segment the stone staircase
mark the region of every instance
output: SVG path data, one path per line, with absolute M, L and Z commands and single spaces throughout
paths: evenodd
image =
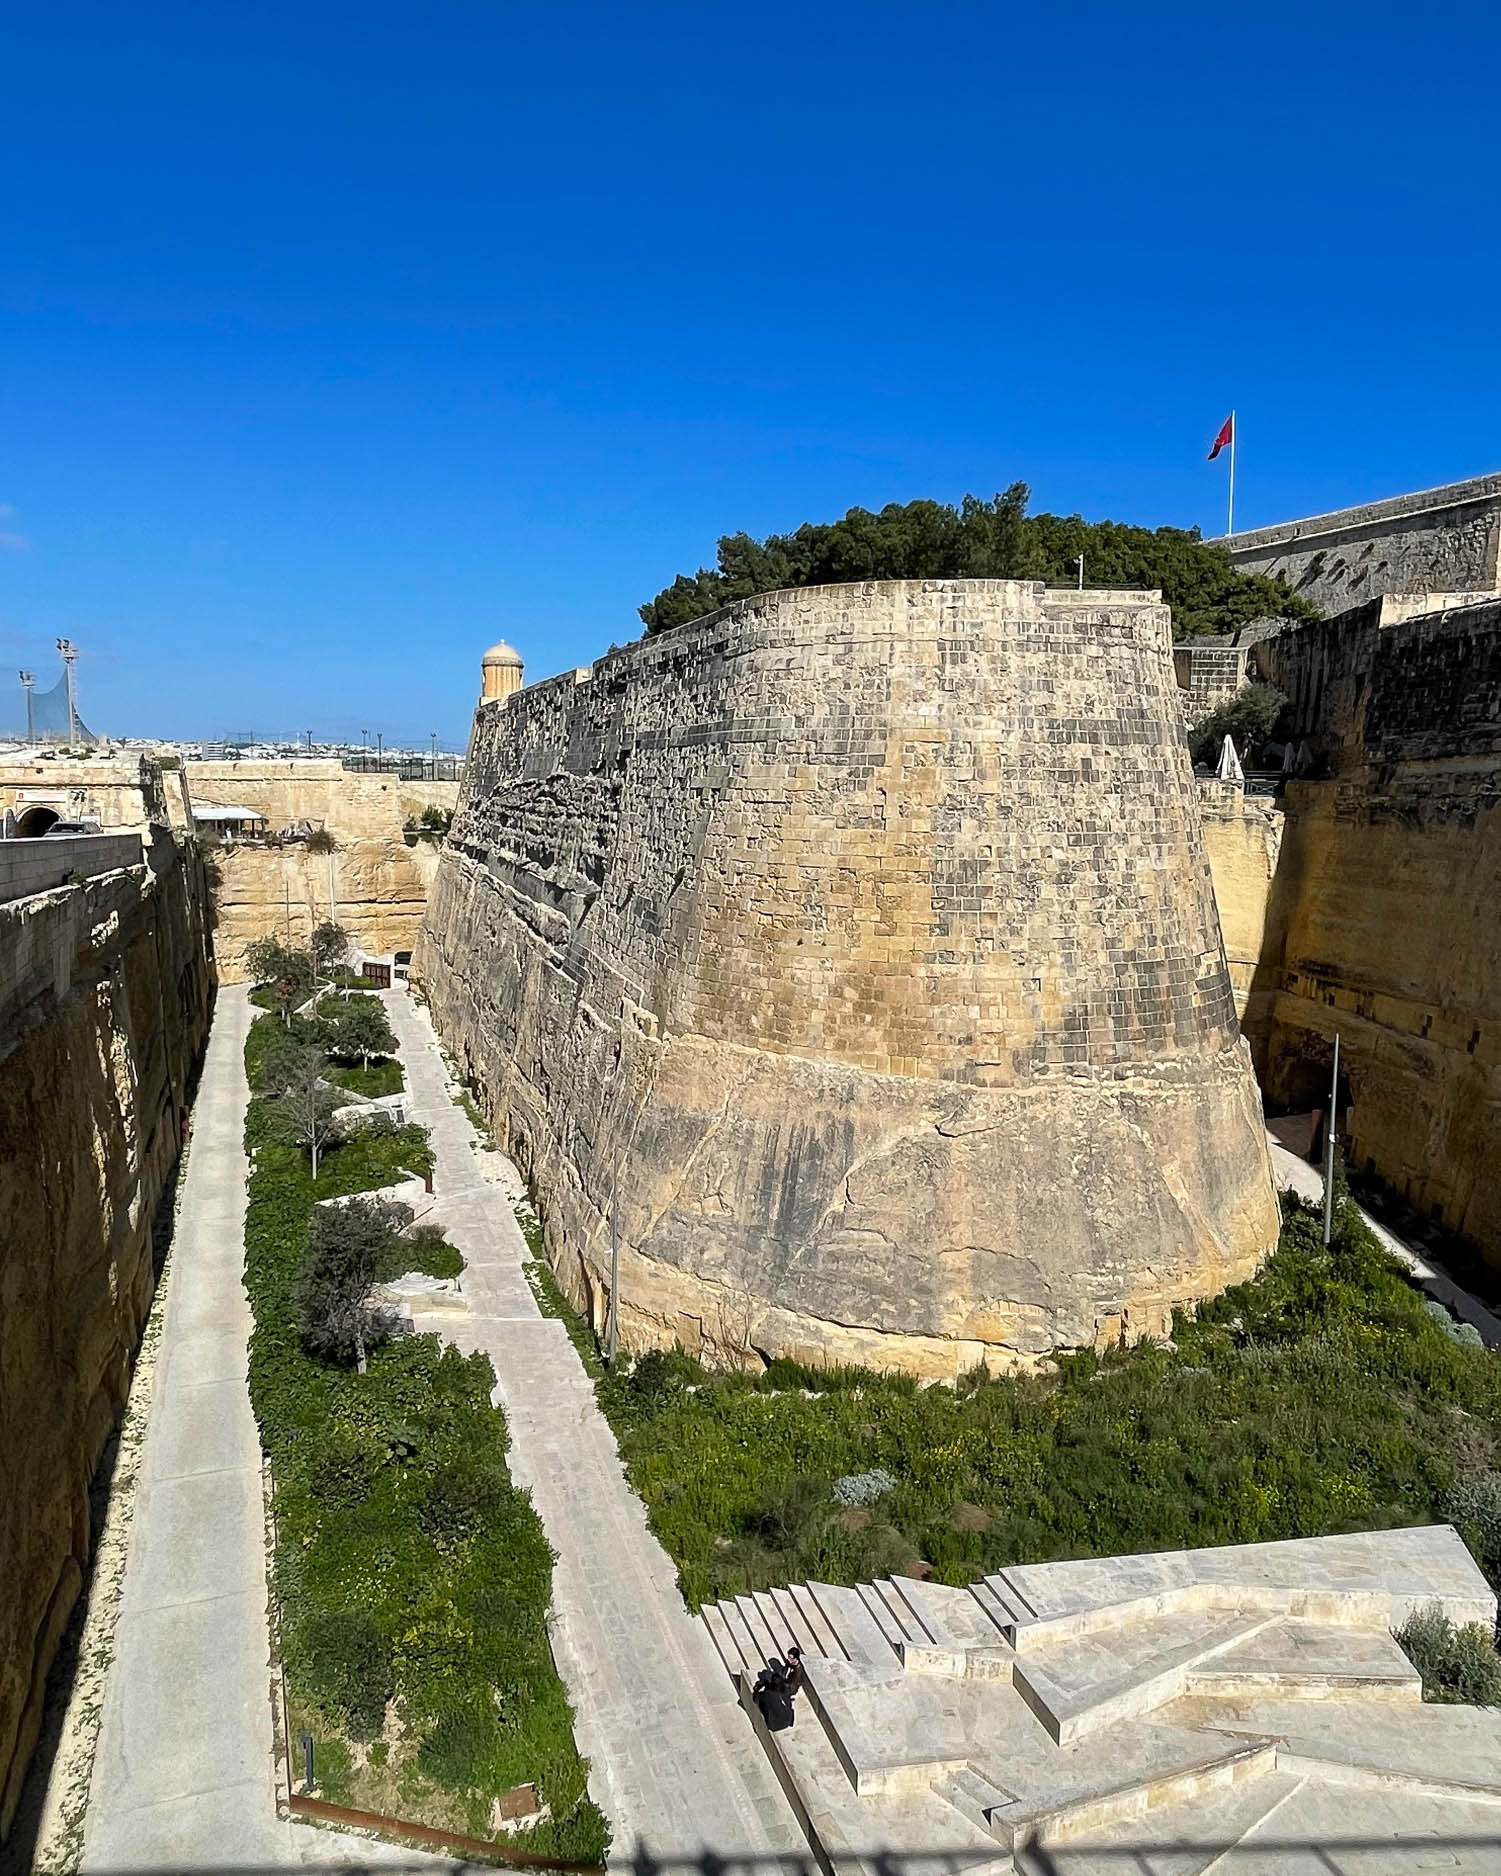
M 1457 1620 L 1496 1606 L 1454 1533 L 1439 1529 L 1016 1568 L 959 1589 L 899 1575 L 850 1587 L 807 1582 L 730 1598 L 702 1609 L 701 1617 L 824 1872 L 915 1876 L 1115 1876 L 1125 1862 L 1171 1876 L 1281 1872 L 1277 1848 L 1286 1833 L 1334 1836 L 1378 1794 L 1394 1833 L 1421 1827 L 1420 1806 L 1440 1802 L 1478 1817 L 1501 1865 L 1501 1784 L 1486 1762 L 1491 1743 L 1501 1758 L 1501 1718 L 1468 1713 L 1464 1736 L 1455 1710 L 1422 1706 L 1419 1679 L 1390 1634 L 1425 1589 Z M 807 1684 L 794 1728 L 770 1734 L 749 1695 L 763 1665 L 801 1647 Z M 1472 1756 L 1462 1779 L 1447 1770 L 1458 1748 Z

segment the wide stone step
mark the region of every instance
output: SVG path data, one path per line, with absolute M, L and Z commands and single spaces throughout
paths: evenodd
M 767 1592 L 777 1609 L 783 1627 L 805 1654 L 814 1657 L 825 1657 L 839 1648 L 825 1621 L 810 1619 L 802 1605 L 789 1588 L 781 1587 Z
M 969 1590 L 906 1577 L 896 1577 L 891 1581 L 891 1592 L 909 1613 L 912 1639 L 940 1654 L 947 1654 L 956 1658 L 998 1652 L 1010 1654 L 1008 1635 L 992 1613 L 978 1602 Z
M 1015 1795 L 1006 1791 L 970 1765 L 948 1774 L 932 1788 L 969 1821 L 1010 1846 L 1011 1831 L 1004 1824 L 1005 1814 L 1016 1809 Z
M 1104 1838 L 1124 1826 L 1157 1835 L 1158 1817 L 1174 1806 L 1203 1817 L 1219 1814 L 1235 1787 L 1261 1784 L 1278 1772 L 1278 1756 L 1275 1741 L 1249 1740 L 1230 1745 L 1226 1750 L 1155 1772 L 1132 1776 L 1064 1803 L 1021 1813 L 1000 1813 L 997 1819 L 1011 1832 L 1016 1849 L 1034 1844 L 1050 1846 Z M 1172 1841 L 1167 1835 L 1157 1837 L 1162 1844 Z
M 732 1680 L 738 1672 L 747 1671 L 749 1666 L 739 1642 L 727 1623 L 723 1609 L 717 1604 L 707 1604 L 700 1610 L 700 1618 L 708 1632 L 718 1654 Z
M 847 1653 L 834 1626 L 820 1606 L 809 1584 L 792 1584 L 784 1592 L 819 1643 L 819 1652 L 832 1658 L 848 1659 Z
M 1208 1808 L 1199 1796 L 1177 1801 L 1164 1799 L 1145 1811 L 1124 1817 L 1107 1827 L 1066 1840 L 1019 1845 L 1013 1852 L 1017 1876 L 1122 1876 L 1122 1871 L 1150 1870 L 1152 1876 L 1235 1876 L 1235 1871 L 1249 1867 L 1257 1835 L 1271 1825 L 1271 1836 L 1278 1837 L 1275 1816 L 1301 1789 L 1305 1780 L 1281 1771 L 1271 1771 L 1230 1784 Z
M 774 1632 L 753 1595 L 735 1597 L 733 1605 L 745 1628 L 755 1660 L 755 1669 L 757 1673 L 775 1657 L 780 1657 L 782 1650 Z
M 990 1604 L 994 1603 L 994 1615 L 1001 1625 L 1012 1628 L 1034 1622 L 1038 1619 L 1037 1613 L 1030 1601 L 1005 1572 L 987 1574 L 980 1582 L 971 1586 L 972 1592 L 990 1614 Z
M 901 1600 L 895 1596 L 888 1600 L 880 1583 L 857 1584 L 857 1591 L 886 1640 L 895 1651 L 904 1643 L 910 1638 L 890 1603 Z
M 856 1589 L 814 1582 L 808 1585 L 814 1600 L 837 1636 L 846 1656 L 851 1662 L 888 1670 L 896 1663 L 896 1649 L 872 1614 L 860 1593 Z

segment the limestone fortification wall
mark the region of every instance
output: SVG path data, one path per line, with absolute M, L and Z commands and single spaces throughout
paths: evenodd
M 79 1588 L 90 1546 L 88 1484 L 121 1408 L 154 1287 L 153 1218 L 180 1154 L 189 1088 L 207 1029 L 213 984 L 203 866 L 163 832 L 155 836 L 147 863 L 0 906 L 0 1442 L 0 1833 L 7 1830 L 38 1730 L 45 1678 Z
M 1165 1330 L 1172 1307 L 1249 1274 L 1275 1238 L 1277 1219 L 1249 1054 L 1239 1039 L 1173 679 L 1168 612 L 1155 594 L 1051 592 L 1031 583 L 972 580 L 839 586 L 765 595 L 479 710 L 454 831 L 444 851 L 415 962 L 437 1024 L 542 1200 L 548 1254 L 570 1295 L 600 1322 L 606 1309 L 612 1206 L 619 1214 L 621 1335 L 631 1346 L 678 1341 L 728 1360 L 781 1352 L 953 1375 L 981 1359 L 1028 1362 L 1054 1346 Z
M 1330 616 L 1384 593 L 1496 590 L 1501 581 L 1501 474 L 1493 474 L 1425 491 L 1224 537 L 1234 565 L 1242 572 L 1276 575 Z
M 336 760 L 190 762 L 185 765 L 191 798 L 198 805 L 245 805 L 265 813 L 274 830 L 298 820 L 324 823 L 339 845 L 334 855 L 312 855 L 295 846 L 277 849 L 245 844 L 232 846 L 216 856 L 216 948 L 224 981 L 242 981 L 245 945 L 268 932 L 284 933 L 289 916 L 294 937 L 304 938 L 333 911 L 359 948 L 377 955 L 413 947 L 436 861 L 435 850 L 424 841 L 411 848 L 403 843 L 403 823 L 430 805 L 453 810 L 459 786 L 452 782 L 407 782 L 393 775 L 347 771 Z
M 19 821 L 29 807 L 46 807 L 60 819 L 96 821 L 104 830 L 168 822 L 168 802 L 163 773 L 154 760 L 142 757 L 72 759 L 33 757 L 11 757 L 0 763 L 0 818 L 8 811 Z
M 1247 1033 L 1257 1024 L 1267 994 L 1260 968 L 1265 951 L 1269 908 L 1280 852 L 1285 817 L 1279 805 L 1267 797 L 1247 793 L 1237 784 L 1202 778 L 1197 783 L 1203 834 L 1237 1013 Z
M 1501 1263 L 1501 790 L 1501 602 L 1450 609 L 1382 627 L 1378 606 L 1268 641 L 1271 676 L 1291 696 L 1298 727 L 1331 772 L 1327 779 L 1291 783 L 1286 794 L 1286 829 L 1269 912 L 1261 979 L 1268 994 L 1247 1025 L 1269 1096 L 1295 1105 L 1322 1104 L 1336 1028 L 1349 1107 L 1345 1125 L 1350 1157 Z

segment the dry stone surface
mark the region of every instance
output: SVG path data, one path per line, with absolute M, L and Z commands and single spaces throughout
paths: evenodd
M 632 1345 L 677 1342 L 731 1359 L 774 1353 L 868 1361 L 949 1376 L 983 1358 L 1027 1363 L 1054 1346 L 1165 1330 L 1172 1308 L 1249 1274 L 1274 1240 L 1277 1220 L 1249 1056 L 1240 1040 L 1179 716 L 1167 610 L 1153 593 L 1062 593 L 1025 581 L 887 582 L 766 595 L 480 710 L 454 832 L 444 852 L 415 964 L 436 1016 L 506 1144 L 544 1197 L 549 1254 L 574 1301 L 603 1319 L 613 1217 L 619 1220 L 621 1331 Z
M 191 1075 L 208 1026 L 213 974 L 209 949 L 206 883 L 199 862 L 161 833 L 151 843 L 148 863 L 0 906 L 0 1416 L 0 1835 L 7 1829 L 40 1725 L 45 1678 L 82 1582 L 90 1545 L 89 1481 L 123 1405 L 136 1349 L 154 1292 L 153 1216 L 181 1153 Z

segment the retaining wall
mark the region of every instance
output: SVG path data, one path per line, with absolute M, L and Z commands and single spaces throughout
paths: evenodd
M 40 1725 L 46 1676 L 83 1579 L 90 1546 L 89 1483 L 123 1403 L 154 1287 L 153 1218 L 180 1154 L 189 1088 L 206 1034 L 214 983 L 205 879 L 200 861 L 162 832 L 132 867 L 0 905 L 0 1355 L 0 1835 L 7 1831 Z

